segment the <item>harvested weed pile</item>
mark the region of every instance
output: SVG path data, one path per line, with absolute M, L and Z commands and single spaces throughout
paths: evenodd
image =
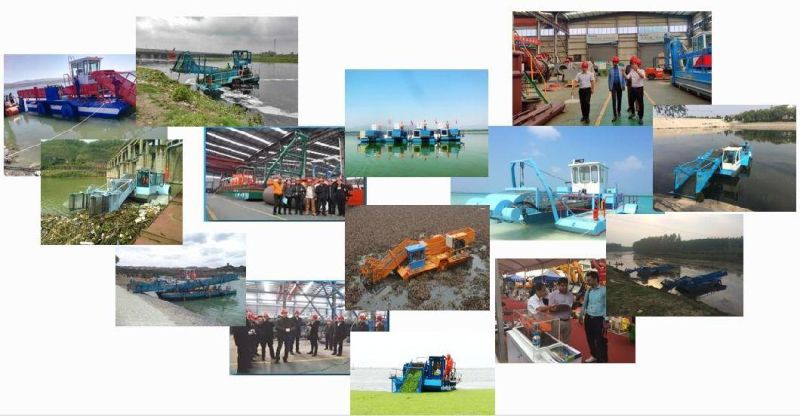
M 412 393 L 416 392 L 419 381 L 421 377 L 421 371 L 418 369 L 410 369 L 408 372 L 400 389 L 400 393 Z
M 151 224 L 163 208 L 156 204 L 123 204 L 119 211 L 99 216 L 91 216 L 84 211 L 65 216 L 51 215 L 42 215 L 41 222 L 41 244 L 48 245 L 91 244 L 102 245 L 131 244 L 139 234 Z
M 423 302 L 431 298 L 431 293 L 427 283 L 424 279 L 412 279 L 407 283 L 408 287 L 408 291 L 409 299 L 412 303 L 418 304 Z

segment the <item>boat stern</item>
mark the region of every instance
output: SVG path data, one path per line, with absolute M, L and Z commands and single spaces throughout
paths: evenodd
M 602 217 L 595 220 L 591 212 L 585 212 L 587 213 L 578 214 L 562 218 L 555 222 L 556 229 L 581 234 L 586 234 L 595 236 L 604 233 L 606 229 L 606 219 Z

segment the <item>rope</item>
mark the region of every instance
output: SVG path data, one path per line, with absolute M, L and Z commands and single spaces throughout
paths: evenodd
M 52 140 L 63 135 L 64 134 L 71 131 L 82 124 L 96 114 L 107 102 L 102 102 L 99 108 L 87 117 L 68 129 L 61 132 L 47 139 L 42 139 L 39 143 L 35 144 L 13 153 L 7 156 L 9 158 L 13 157 L 18 154 L 33 148 L 41 146 L 42 143 L 46 141 Z

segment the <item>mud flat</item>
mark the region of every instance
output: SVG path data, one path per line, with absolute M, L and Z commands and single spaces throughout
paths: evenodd
M 688 198 L 674 198 L 672 195 L 654 194 L 654 209 L 664 212 L 669 211 L 696 212 L 751 212 L 751 210 L 721 201 L 710 199 L 706 199 L 702 202 L 697 202 L 696 200 Z

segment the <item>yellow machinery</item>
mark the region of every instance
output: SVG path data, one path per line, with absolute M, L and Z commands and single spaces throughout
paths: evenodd
M 367 257 L 360 269 L 361 275 L 372 283 L 376 283 L 385 278 L 395 270 L 402 279 L 406 280 L 421 273 L 435 269 L 444 270 L 451 266 L 465 262 L 470 258 L 469 248 L 475 241 L 475 231 L 471 228 L 467 227 L 443 234 L 438 234 L 421 241 L 406 239 L 391 249 L 382 258 Z

